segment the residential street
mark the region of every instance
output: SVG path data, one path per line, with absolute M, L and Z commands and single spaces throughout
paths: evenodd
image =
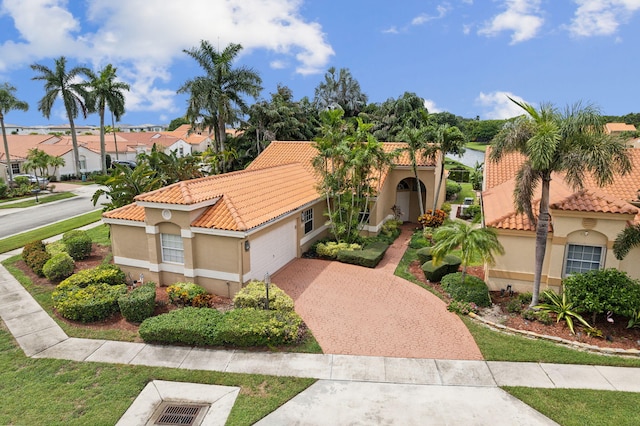
M 91 203 L 91 198 L 94 193 L 99 187 L 98 185 L 64 185 L 70 188 L 78 196 L 71 198 L 24 209 L 4 209 L 0 210 L 0 238 L 3 238 L 62 220 L 101 208 L 100 203 L 95 206 Z M 63 184 L 57 184 L 57 190 L 60 191 Z

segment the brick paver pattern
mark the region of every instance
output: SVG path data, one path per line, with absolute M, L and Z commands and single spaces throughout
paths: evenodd
M 406 249 L 411 235 L 411 227 L 404 226 L 401 235 L 387 251 L 381 263 L 374 269 L 316 259 L 295 259 L 273 276 L 272 282 L 282 289 L 293 298 L 296 312 L 303 318 L 325 353 L 355 355 L 418 358 L 481 360 L 482 356 L 476 343 L 460 318 L 455 314 L 447 311 L 445 302 L 421 287 L 394 275 L 394 271 Z

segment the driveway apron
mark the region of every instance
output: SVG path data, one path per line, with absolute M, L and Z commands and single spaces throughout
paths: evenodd
M 412 229 L 405 225 L 400 236 L 387 251 L 382 262 L 374 269 L 341 263 L 314 259 L 295 259 L 273 276 L 272 282 L 281 288 L 294 299 L 296 311 L 309 327 L 325 353 L 334 354 L 418 358 L 481 360 L 483 356 L 465 325 L 457 315 L 447 311 L 445 303 L 433 294 L 417 285 L 394 275 L 394 271 L 408 245 Z

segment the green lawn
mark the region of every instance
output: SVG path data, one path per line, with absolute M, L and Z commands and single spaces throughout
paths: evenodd
M 465 144 L 465 148 L 474 150 L 479 151 L 486 152 L 487 147 L 491 144 L 472 142 L 467 142 L 469 143 Z
M 471 183 L 464 182 L 462 183 L 458 183 L 460 184 L 462 188 L 460 192 L 458 194 L 456 200 L 452 201 L 451 204 L 463 204 L 463 202 L 465 198 L 470 197 L 474 199 L 475 201 L 476 197 L 476 192 L 473 188 Z
M 0 209 L 21 208 L 25 208 L 48 203 L 69 198 L 77 196 L 70 192 L 63 192 L 50 195 L 40 196 L 39 195 L 37 204 L 35 198 L 31 198 L 18 202 L 6 204 L 0 204 Z
M 0 412 L 0 424 L 41 425 L 114 425 L 149 381 L 157 379 L 161 380 L 235 386 L 240 386 L 241 390 L 228 420 L 227 425 L 249 425 L 253 424 L 314 383 L 314 379 L 295 378 L 202 371 L 194 371 L 164 368 L 46 359 L 31 359 L 26 357 L 0 322 L 0 388 L 2 392 L 2 408 Z
M 29 242 L 40 239 L 45 239 L 97 221 L 101 219 L 102 211 L 98 210 L 69 219 L 50 225 L 0 240 L 0 253 L 4 253 L 22 247 Z

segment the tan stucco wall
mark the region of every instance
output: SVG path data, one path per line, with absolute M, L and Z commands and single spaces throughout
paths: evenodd
M 313 230 L 308 235 L 315 235 L 303 244 L 299 244 L 297 255 L 299 258 L 304 252 L 308 251 L 313 243 L 318 240 L 327 237 L 330 231 L 327 229 L 316 235 L 316 231 L 326 225 L 327 221 L 327 217 L 325 215 L 327 208 L 326 201 L 320 201 L 310 207 L 313 211 Z M 298 214 L 297 233 L 297 240 L 300 241 L 305 238 L 304 227 L 301 218 L 301 214 Z
M 201 234 L 195 233 L 193 240 L 193 248 L 194 268 L 207 269 L 231 273 L 238 273 L 243 259 L 243 239 L 222 236 Z
M 541 285 L 542 290 L 548 287 L 558 291 L 561 286 L 567 244 L 574 244 L 607 247 L 603 268 L 616 268 L 626 272 L 633 278 L 640 279 L 640 266 L 637 261 L 640 256 L 640 249 L 635 249 L 624 261 L 619 261 L 615 258 L 612 248 L 614 240 L 627 223 L 629 215 L 601 214 L 552 211 L 554 233 L 548 238 Z M 499 239 L 505 249 L 505 255 L 496 257 L 496 265 L 487 267 L 487 282 L 491 290 L 499 290 L 511 284 L 514 290 L 519 292 L 532 290 L 535 256 L 535 232 L 530 232 L 498 230 Z M 635 253 L 636 261 L 631 260 Z
M 110 233 L 112 245 L 112 251 L 113 255 L 142 260 L 147 260 L 147 255 L 148 250 L 147 245 L 147 236 L 144 227 L 139 227 L 120 225 L 110 224 Z
M 371 224 L 375 225 L 388 216 L 393 214 L 392 208 L 396 203 L 396 194 L 398 184 L 403 180 L 408 178 L 412 180 L 414 179 L 413 171 L 408 168 L 394 168 L 389 174 L 386 180 L 377 202 L 376 209 L 375 224 L 372 220 Z M 419 170 L 417 175 L 426 188 L 426 194 L 422 193 L 423 199 L 425 202 L 424 206 L 425 210 L 431 209 L 433 205 L 436 177 L 433 168 Z M 420 213 L 419 206 L 419 202 L 417 198 L 417 192 L 411 192 L 409 215 L 410 222 L 416 222 Z M 444 191 L 439 198 L 438 206 L 439 208 L 444 200 Z

